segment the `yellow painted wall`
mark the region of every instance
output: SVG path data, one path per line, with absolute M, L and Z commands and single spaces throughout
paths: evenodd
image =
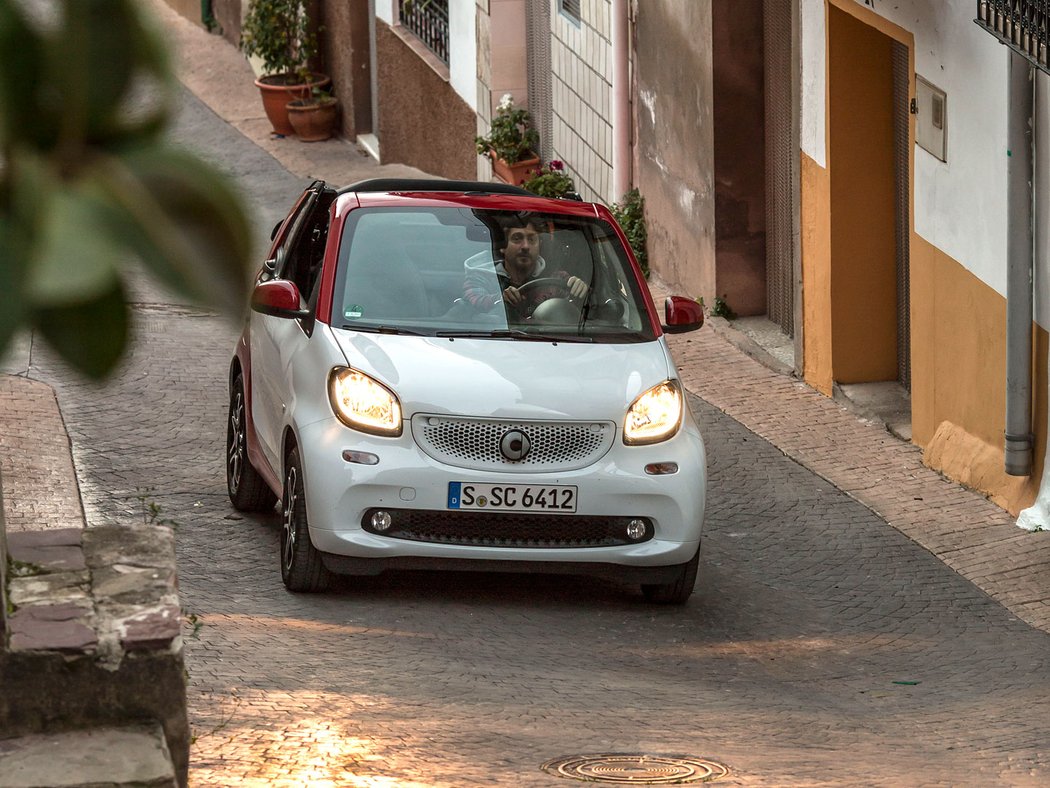
M 831 266 L 832 344 L 834 380 L 843 383 L 897 380 L 897 313 L 895 241 L 895 212 L 892 41 L 888 36 L 833 5 L 828 10 L 829 47 L 829 168 L 831 175 Z
M 1008 477 L 1003 470 L 1003 435 L 1005 424 L 1005 299 L 949 256 L 912 231 L 910 252 L 911 392 L 913 442 L 923 448 L 925 462 L 943 474 L 988 495 L 991 500 L 1015 515 L 1033 502 L 1041 478 L 1047 431 L 1047 356 L 1050 340 L 1046 331 L 1033 325 L 1033 399 L 1034 467 L 1030 477 Z M 851 182 L 835 169 L 844 159 L 837 142 L 830 141 L 827 169 L 802 152 L 800 209 L 803 294 L 803 371 L 806 382 L 830 397 L 835 380 L 846 382 L 839 367 L 843 317 L 834 303 L 843 292 L 838 277 L 849 276 L 836 253 L 847 247 L 834 224 L 843 218 L 841 202 L 862 200 L 863 188 L 854 191 L 837 188 Z M 827 7 L 836 35 L 847 29 L 845 40 L 860 46 L 868 32 L 851 30 L 849 22 L 861 23 L 915 49 L 912 35 L 852 0 L 829 0 Z M 828 109 L 829 137 L 834 137 L 842 117 L 833 112 L 831 92 L 844 84 L 840 72 L 844 61 L 852 64 L 851 53 L 833 50 L 829 39 Z M 893 227 L 891 215 L 886 237 L 892 261 Z M 849 177 L 864 185 L 865 173 L 856 171 Z M 883 347 L 890 345 L 884 336 L 877 341 Z M 897 378 L 895 366 L 888 378 Z M 884 167 L 892 174 L 891 162 Z
M 831 340 L 831 279 L 830 176 L 828 171 L 805 154 L 801 153 L 800 213 L 803 296 L 803 375 L 807 383 L 827 396 L 832 396 L 833 384 Z
M 924 462 L 949 476 L 989 495 L 994 501 L 1015 514 L 1034 500 L 1042 470 L 1047 420 L 1047 332 L 1034 326 L 1033 357 L 1033 431 L 1036 437 L 1033 471 L 1031 477 L 1008 477 L 1003 471 L 1003 442 L 1005 410 L 1006 300 L 956 261 L 919 236 L 913 234 L 911 250 L 912 420 L 913 441 L 924 448 Z

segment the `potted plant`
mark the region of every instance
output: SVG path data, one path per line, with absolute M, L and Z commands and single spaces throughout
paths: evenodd
M 553 160 L 537 171 L 527 173 L 528 177 L 521 185 L 526 190 L 543 197 L 562 198 L 575 191 L 573 179 L 565 173 L 563 163 L 558 160 Z
M 338 100 L 328 92 L 316 86 L 308 98 L 295 99 L 287 103 L 286 107 L 291 125 L 294 129 L 296 135 L 301 141 L 308 142 L 328 140 L 334 134 L 338 121 Z
M 290 100 L 309 98 L 314 87 L 323 87 L 331 82 L 326 76 L 312 73 L 309 69 L 309 62 L 316 52 L 316 40 L 311 30 L 306 0 L 251 0 L 242 27 L 240 48 L 247 55 L 260 57 L 264 74 L 255 83 L 261 91 L 264 109 L 275 133 L 286 136 L 295 133 L 289 121 L 286 107 Z
M 495 174 L 507 184 L 520 185 L 526 178 L 526 173 L 539 165 L 539 157 L 535 152 L 538 142 L 538 135 L 531 127 L 531 119 L 527 110 L 513 107 L 513 96 L 506 94 L 500 99 L 488 136 L 477 136 L 475 140 L 479 155 L 488 155 L 492 160 Z

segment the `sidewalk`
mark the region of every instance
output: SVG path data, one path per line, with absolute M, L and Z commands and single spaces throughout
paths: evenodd
M 729 341 L 709 325 L 697 333 L 667 337 L 686 387 L 864 505 L 1033 626 L 1050 632 L 1050 532 L 1030 533 L 1016 528 L 1012 517 L 980 495 L 947 480 L 921 463 L 921 450 L 892 436 L 881 424 L 862 420 L 833 400 L 824 397 L 782 370 L 764 366 L 737 347 L 744 340 Z M 423 175 L 417 170 L 396 165 L 378 165 L 354 144 L 339 139 L 315 144 L 271 137 L 249 65 L 233 46 L 182 18 L 160 0 L 146 3 L 161 21 L 178 59 L 180 79 L 209 107 L 299 176 L 319 177 L 339 186 L 367 177 Z M 9 525 L 23 515 L 19 507 L 54 497 L 56 489 L 26 463 L 10 462 L 12 450 L 29 457 L 41 456 L 34 441 L 51 446 L 66 439 L 59 420 L 47 420 L 48 430 L 16 398 L 33 394 L 22 383 L 0 390 L 0 435 L 20 437 L 0 447 Z M 654 296 L 662 296 L 654 283 Z

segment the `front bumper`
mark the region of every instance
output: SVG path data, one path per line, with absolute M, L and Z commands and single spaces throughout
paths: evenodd
M 333 418 L 302 428 L 299 434 L 311 540 L 332 570 L 355 574 L 370 574 L 388 568 L 451 567 L 500 570 L 535 563 L 537 571 L 600 574 L 608 573 L 628 579 L 624 567 L 636 567 L 648 579 L 690 560 L 699 547 L 706 495 L 706 458 L 703 440 L 690 417 L 672 440 L 648 446 L 625 446 L 618 440 L 601 460 L 583 469 L 557 473 L 535 473 L 476 471 L 445 465 L 418 450 L 408 429 L 398 438 L 373 437 L 350 430 Z M 453 481 L 481 483 L 575 485 L 578 489 L 576 515 L 536 515 L 556 530 L 559 518 L 588 517 L 642 517 L 651 523 L 652 535 L 638 543 L 603 546 L 505 546 L 443 543 L 392 538 L 363 530 L 362 519 L 370 509 L 413 510 L 435 513 L 447 512 L 448 484 Z M 349 463 L 341 456 L 346 449 L 377 455 L 378 465 Z M 678 473 L 657 476 L 644 473 L 648 463 L 677 463 Z

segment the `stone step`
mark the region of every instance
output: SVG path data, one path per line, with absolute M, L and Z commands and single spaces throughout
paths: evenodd
M 175 788 L 177 782 L 162 728 L 159 724 L 117 727 L 102 727 L 58 733 L 39 734 L 0 740 L 0 788 L 82 788 L 104 786 L 115 788 L 135 786 L 139 788 Z

